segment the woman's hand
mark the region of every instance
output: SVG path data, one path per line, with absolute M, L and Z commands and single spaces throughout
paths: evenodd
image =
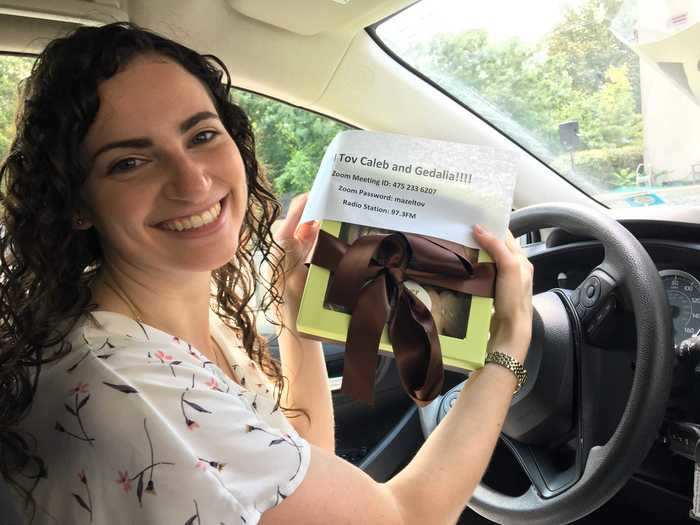
M 279 222 L 274 229 L 274 239 L 281 246 L 285 253 L 284 275 L 283 290 L 284 303 L 282 307 L 285 323 L 289 328 L 295 325 L 307 273 L 307 269 L 304 263 L 315 243 L 318 236 L 319 225 L 316 221 L 303 224 L 299 223 L 309 195 L 305 193 L 292 199 L 286 217 Z
M 525 360 L 531 337 L 532 325 L 532 297 L 533 267 L 510 232 L 508 230 L 505 242 L 498 239 L 478 225 L 474 227 L 474 237 L 482 248 L 489 254 L 496 264 L 498 272 L 496 281 L 495 310 L 491 323 L 489 349 L 511 355 L 521 363 Z

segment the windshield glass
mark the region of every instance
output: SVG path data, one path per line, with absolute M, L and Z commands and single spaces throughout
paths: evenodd
M 461 0 L 423 0 L 377 26 L 376 33 L 386 46 L 403 61 L 427 77 L 591 196 L 610 207 L 688 204 L 700 201 L 700 154 L 696 138 L 700 136 L 700 105 L 692 95 L 692 74 L 683 75 L 683 64 L 691 61 L 695 76 L 700 53 L 693 49 L 689 35 L 700 32 L 700 11 L 692 0 L 552 0 L 468 2 Z M 657 43 L 664 49 L 654 54 Z

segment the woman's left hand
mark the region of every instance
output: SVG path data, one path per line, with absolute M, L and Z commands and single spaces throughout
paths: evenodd
M 304 193 L 292 199 L 286 217 L 279 222 L 274 229 L 274 239 L 283 249 L 285 254 L 283 293 L 284 302 L 283 311 L 288 327 L 290 321 L 295 323 L 302 295 L 307 273 L 305 262 L 318 237 L 319 226 L 318 222 L 299 223 L 308 198 L 308 193 Z

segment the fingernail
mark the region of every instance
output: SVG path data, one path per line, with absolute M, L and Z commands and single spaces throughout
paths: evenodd
M 310 237 L 313 233 L 315 226 L 313 222 L 308 222 L 300 225 L 297 228 L 295 235 L 298 238 L 305 238 Z
M 485 232 L 484 228 L 480 225 L 479 224 L 475 224 L 473 227 L 473 230 L 475 233 L 480 235 L 485 233 Z

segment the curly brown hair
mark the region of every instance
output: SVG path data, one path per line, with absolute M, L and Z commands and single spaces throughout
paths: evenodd
M 0 233 L 0 471 L 7 480 L 34 462 L 36 482 L 44 474 L 41 459 L 32 454 L 31 438 L 16 431 L 19 422 L 30 407 L 42 365 L 65 355 L 71 349 L 65 338 L 83 315 L 92 311 L 90 284 L 100 267 L 102 256 L 96 230 L 75 230 L 71 222 L 80 204 L 80 190 L 87 176 L 78 151 L 99 109 L 98 84 L 116 74 L 138 55 L 156 53 L 175 61 L 206 85 L 221 120 L 241 152 L 246 172 L 248 200 L 238 249 L 233 259 L 211 273 L 217 289 L 213 311 L 238 334 L 247 353 L 275 383 L 279 403 L 284 381 L 279 365 L 269 357 L 266 341 L 256 331 L 253 297 L 261 289 L 259 308 L 266 311 L 279 306 L 282 296 L 276 285 L 283 269 L 283 253 L 271 235 L 271 227 L 281 209 L 256 159 L 251 123 L 241 108 L 231 102 L 229 73 L 220 59 L 210 55 L 202 55 L 178 43 L 128 23 L 119 22 L 101 27 L 84 27 L 50 43 L 36 61 L 30 75 L 21 88 L 23 100 L 17 116 L 17 133 L 7 158 L 0 167 L 0 202 L 3 212 Z M 260 257 L 269 270 L 265 279 L 260 272 Z

